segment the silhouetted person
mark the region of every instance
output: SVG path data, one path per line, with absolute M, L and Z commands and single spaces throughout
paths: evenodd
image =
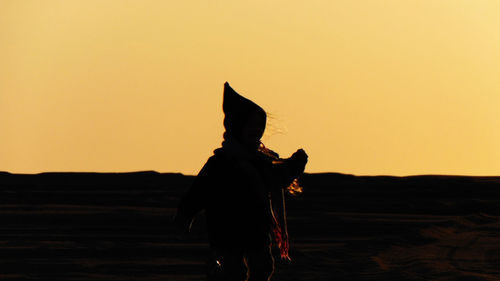
M 308 156 L 301 148 L 289 158 L 273 162 L 274 158 L 262 152 L 260 139 L 263 135 L 266 123 L 266 113 L 261 107 L 236 93 L 226 81 L 224 85 L 223 110 L 225 114 L 224 123 L 225 131 L 222 147 L 215 150 L 201 170 L 190 188 L 179 204 L 175 220 L 176 225 L 186 232 L 190 229 L 194 216 L 205 208 L 210 246 L 221 270 L 215 275 L 209 275 L 209 280 L 242 281 L 268 281 L 274 270 L 274 260 L 271 253 L 271 232 L 276 221 L 270 201 L 272 191 L 285 188 L 304 171 Z

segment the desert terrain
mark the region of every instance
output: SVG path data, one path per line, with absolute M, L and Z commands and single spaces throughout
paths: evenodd
M 291 262 L 280 262 L 276 253 L 277 266 L 273 281 L 389 280 L 500 280 L 500 177 L 475 177 L 428 175 L 405 177 L 377 176 L 373 177 L 326 173 L 303 175 L 300 180 L 304 188 L 303 194 L 287 198 L 288 225 L 291 242 Z M 0 280 L 50 280 L 199 281 L 204 280 L 208 250 L 203 215 L 199 215 L 193 227 L 193 232 L 186 237 L 175 230 L 171 220 L 180 197 L 194 180 L 193 176 L 146 171 L 127 173 L 66 173 L 12 174 L 0 171 Z

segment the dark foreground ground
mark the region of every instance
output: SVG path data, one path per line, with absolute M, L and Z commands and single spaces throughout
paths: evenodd
M 500 177 L 417 176 L 413 177 L 360 177 L 338 174 L 305 174 L 301 180 L 306 191 L 301 196 L 288 199 L 289 230 L 292 241 L 291 255 L 293 262 L 286 264 L 279 262 L 273 281 L 369 280 L 500 280 Z M 188 237 L 177 235 L 170 221 L 180 197 L 194 178 L 177 174 L 163 174 L 152 172 L 119 174 L 69 173 L 47 173 L 35 175 L 19 175 L 0 173 L 0 280 L 108 280 L 163 281 L 204 280 L 205 262 L 208 253 L 202 216 L 195 225 L 193 234 Z

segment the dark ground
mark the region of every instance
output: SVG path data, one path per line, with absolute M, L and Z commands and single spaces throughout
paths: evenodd
M 358 177 L 340 174 L 306 174 L 301 179 L 305 191 L 301 196 L 288 198 L 289 231 L 291 238 L 291 256 L 293 260 L 290 264 L 278 263 L 274 281 L 371 280 L 500 280 L 500 177 L 417 176 L 413 177 Z M 202 216 L 194 226 L 194 233 L 188 237 L 177 234 L 171 222 L 180 195 L 187 189 L 194 177 L 177 174 L 162 174 L 154 172 L 139 172 L 118 174 L 78 173 L 48 173 L 33 175 L 0 174 L 0 280 L 111 280 L 160 281 L 204 280 L 205 262 L 208 253 Z

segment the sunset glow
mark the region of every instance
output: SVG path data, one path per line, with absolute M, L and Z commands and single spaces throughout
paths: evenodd
M 310 156 L 306 172 L 337 172 L 364 175 L 386 174 L 391 175 L 433 174 L 500 175 L 500 1 L 450 1 L 319 1 L 88 1 L 30 1 L 0 0 L 0 171 L 27 173 L 50 171 L 76 171 L 121 172 L 143 170 L 196 174 L 221 141 L 223 132 L 222 93 L 224 81 L 228 81 L 235 90 L 263 107 L 271 116 L 263 141 L 268 147 L 286 157 L 303 147 Z

